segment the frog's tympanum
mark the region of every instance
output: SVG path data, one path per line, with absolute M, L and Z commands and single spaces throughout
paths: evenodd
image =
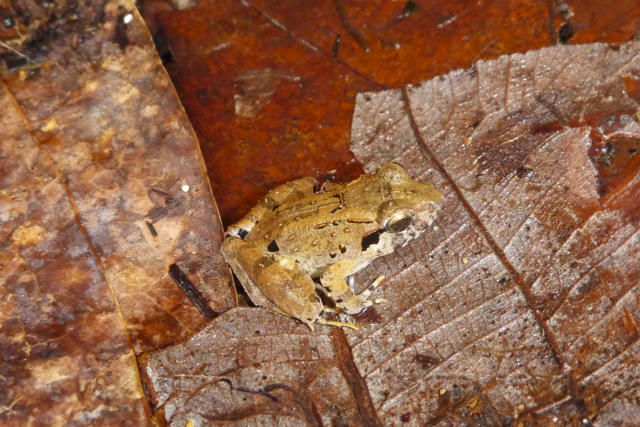
M 222 251 L 225 260 L 229 263 L 248 295 L 255 304 L 298 319 L 313 328 L 313 322 L 335 324 L 320 317 L 324 307 L 316 291 L 316 287 L 333 301 L 339 311 L 354 315 L 370 305 L 367 291 L 355 296 L 349 285 L 349 276 L 366 266 L 375 258 L 392 252 L 420 234 L 432 223 L 440 208 L 441 194 L 434 186 L 412 180 L 401 166 L 395 163 L 384 163 L 374 173 L 365 175 L 347 184 L 324 183 L 318 192 L 313 192 L 317 181 L 309 177 L 286 183 L 274 189 L 239 222 L 229 227 Z

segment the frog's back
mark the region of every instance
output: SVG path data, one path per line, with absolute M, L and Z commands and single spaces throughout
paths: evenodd
M 343 258 L 362 258 L 362 238 L 381 227 L 376 220 L 376 214 L 379 201 L 375 196 L 380 193 L 379 185 L 374 181 L 361 179 L 345 185 L 336 185 L 331 187 L 330 191 L 316 193 L 306 197 L 286 202 L 276 208 L 268 220 L 256 226 L 250 238 L 265 249 L 266 254 L 275 254 L 296 260 L 299 266 L 314 278 L 327 267 Z

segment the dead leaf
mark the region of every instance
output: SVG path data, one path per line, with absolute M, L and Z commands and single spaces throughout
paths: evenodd
M 640 266 L 636 256 L 640 248 L 638 204 L 640 200 L 640 177 L 636 160 L 640 137 L 636 101 L 626 89 L 640 78 L 640 43 L 617 46 L 601 44 L 550 48 L 478 62 L 471 70 L 459 71 L 400 90 L 359 95 L 352 130 L 353 151 L 369 171 L 382 161 L 397 160 L 417 178 L 435 183 L 446 196 L 445 207 L 437 222 L 438 230 L 402 249 L 382 266 L 373 266 L 365 277 L 383 273 L 392 278 L 376 291 L 390 302 L 381 311 L 381 323 L 348 335 L 356 365 L 364 378 L 380 418 L 399 420 L 405 412 L 421 422 L 445 421 L 474 423 L 501 422 L 514 416 L 538 422 L 581 423 L 583 419 L 602 424 L 633 421 L 638 412 L 638 330 L 633 326 L 640 314 L 638 305 Z M 471 414 L 467 399 L 481 396 L 484 407 L 482 413 Z M 429 356 L 437 365 L 416 362 L 416 354 Z M 457 399 L 442 401 L 439 388 Z
M 626 94 L 630 81 L 640 77 L 640 43 L 619 46 L 595 45 L 550 48 L 479 63 L 470 70 L 453 72 L 404 90 L 359 94 L 352 129 L 352 149 L 368 171 L 383 161 L 394 160 L 404 165 L 416 179 L 433 182 L 447 196 L 434 230 L 371 265 L 357 276 L 357 283 L 367 283 L 381 273 L 388 277 L 372 296 L 386 300 L 360 320 L 362 331 L 345 331 L 353 363 L 362 378 L 350 383 L 355 403 L 340 402 L 340 408 L 356 405 L 360 413 L 375 410 L 376 423 L 455 424 L 490 425 L 510 422 L 565 425 L 570 424 L 628 422 L 638 413 L 638 281 L 640 266 L 635 256 L 640 248 L 638 204 L 640 185 L 637 163 L 632 160 L 639 137 L 635 100 Z M 252 330 L 264 326 L 257 320 L 262 310 L 232 310 L 191 341 L 151 356 L 146 366 L 148 384 L 168 422 L 253 420 L 272 421 L 275 413 L 284 423 L 315 425 L 313 417 L 305 417 L 304 405 L 286 401 L 299 412 L 286 412 L 264 390 L 270 384 L 285 384 L 293 389 L 305 388 L 314 402 L 326 399 L 325 390 L 311 389 L 299 375 L 287 377 L 282 371 L 305 351 L 315 352 L 325 335 L 305 333 L 308 341 L 301 348 L 298 333 L 293 341 L 288 319 L 276 316 L 267 328 L 278 337 L 277 343 L 257 345 Z M 322 365 L 340 359 L 329 346 L 320 353 L 329 355 Z M 609 163 L 596 161 L 607 142 L 615 147 L 606 150 Z M 336 415 L 319 409 L 323 424 Z M 208 376 L 195 382 L 191 377 L 205 371 Z M 348 418 L 347 423 L 367 423 L 361 418 Z M 233 335 L 221 334 L 233 322 Z M 369 395 L 360 394 L 364 385 Z
M 187 342 L 142 359 L 147 386 L 152 393 L 153 404 L 169 425 L 181 426 L 191 422 L 200 425 L 206 424 L 249 423 L 259 425 L 370 425 L 375 422 L 375 416 L 362 382 L 354 368 L 343 334 L 336 329 L 321 326 L 315 334 L 305 325 L 263 309 L 236 308 L 215 319 L 203 330 Z
M 134 354 L 162 347 L 191 335 L 206 321 L 166 273 L 174 262 L 195 282 L 213 310 L 227 309 L 235 305 L 235 294 L 230 274 L 219 253 L 222 230 L 206 175 L 197 140 L 133 4 L 111 1 L 82 3 L 66 2 L 43 5 L 20 3 L 8 11 L 17 32 L 3 42 L 14 50 L 2 49 L 0 91 L 0 278 L 1 329 L 0 396 L 0 422 L 13 425 L 114 424 L 149 424 L 148 403 L 142 390 Z
M 144 423 L 146 402 L 138 386 L 137 366 L 110 290 L 79 224 L 65 187 L 58 178 L 54 164 L 33 139 L 9 93 L 3 88 L 0 92 L 0 152 L 3 158 L 0 164 L 0 275 L 0 329 L 0 350 L 3 358 L 0 364 L 0 422 L 18 425 L 26 420 L 39 425 L 66 424 L 71 418 L 82 424 L 102 419 L 126 418 Z
M 481 131 L 451 133 L 452 143 L 462 142 L 470 151 L 407 152 L 415 173 L 425 170 L 452 194 L 450 216 L 462 212 L 462 218 L 448 219 L 425 241 L 371 267 L 398 273 L 380 292 L 405 292 L 393 304 L 361 318 L 372 337 L 353 349 L 359 351 L 355 365 L 339 330 L 331 330 L 331 362 L 320 357 L 310 370 L 269 347 L 266 357 L 297 367 L 296 384 L 310 385 L 313 394 L 284 382 L 261 383 L 251 376 L 244 387 L 223 379 L 240 405 L 216 409 L 215 416 L 247 420 L 306 422 L 328 421 L 375 424 L 376 411 L 384 422 L 457 421 L 518 424 L 594 420 L 606 424 L 637 419 L 637 307 L 633 257 L 637 219 L 635 132 L 576 113 L 579 108 L 605 105 L 608 97 L 582 98 L 572 105 L 570 92 L 537 99 L 557 120 L 533 110 L 542 123 L 523 126 L 529 110 L 505 115 L 508 103 L 492 96 L 519 85 L 488 79 L 497 91 L 485 87 L 483 108 L 498 114 L 467 122 Z M 202 290 L 215 310 L 226 309 L 235 303 L 227 269 L 216 254 L 221 232 L 192 133 L 135 12 L 127 2 L 63 2 L 0 4 L 0 60 L 3 64 L 0 127 L 0 200 L 2 343 L 0 420 L 9 423 L 143 423 L 148 421 L 131 351 L 149 350 L 188 336 L 205 321 L 166 276 L 168 266 L 177 261 L 197 284 L 213 284 Z M 249 206 L 263 191 L 243 192 L 237 183 L 246 180 L 282 181 L 289 178 L 280 165 L 295 165 L 298 174 L 322 173 L 338 164 L 336 176 L 351 177 L 360 169 L 345 150 L 354 92 L 401 84 L 474 62 L 474 58 L 570 39 L 585 41 L 590 37 L 627 40 L 634 30 L 634 4 L 623 1 L 605 10 L 608 20 L 585 4 L 574 11 L 567 6 L 525 2 L 516 7 L 504 2 L 431 5 L 391 2 L 369 7 L 334 0 L 280 15 L 281 3 L 215 2 L 216 21 L 202 15 L 203 33 L 214 27 L 212 43 L 193 43 L 210 60 L 196 63 L 195 72 L 226 67 L 246 54 L 253 62 L 240 64 L 216 86 L 203 79 L 186 98 L 206 111 L 192 110 L 200 128 L 212 129 L 217 162 L 231 166 L 234 180 L 218 181 L 218 193 L 230 199 L 238 193 Z M 210 326 L 214 330 L 248 317 L 228 345 L 242 355 L 254 322 L 267 322 L 289 348 L 308 349 L 307 344 L 294 347 L 289 333 L 300 325 L 259 310 L 239 309 L 229 312 Z M 249 87 L 247 104 L 262 120 L 234 121 L 233 80 L 249 70 L 267 70 L 301 77 L 304 91 L 294 78 Z M 545 245 L 528 248 L 526 239 L 508 253 L 498 244 L 511 236 L 501 225 L 518 223 L 527 212 L 526 202 L 517 199 L 531 193 L 531 203 L 544 200 L 532 214 Z M 371 121 L 383 137 L 379 156 L 397 157 L 395 135 L 404 136 L 395 123 Z M 613 117 L 631 116 L 635 107 L 623 114 L 618 93 L 637 99 L 637 77 L 627 74 L 622 91 L 613 77 Z M 408 389 L 395 413 L 378 381 L 387 378 L 391 390 L 400 382 Z M 558 133 L 559 151 L 538 152 L 529 135 Z M 254 128 L 266 127 L 263 140 L 278 155 L 268 159 L 254 142 Z M 462 113 L 474 103 L 426 115 L 434 119 L 449 114 L 464 129 Z M 267 416 L 241 402 L 244 395 L 267 399 Z M 405 307 L 427 306 L 407 313 L 403 330 L 397 333 L 391 318 Z M 329 10 L 336 15 L 335 27 L 305 24 Z M 540 171 L 558 169 L 557 158 L 568 160 L 556 181 L 540 180 Z M 508 177 L 533 184 L 490 193 L 488 182 L 498 189 Z M 358 377 L 370 361 L 380 364 L 382 373 Z M 480 341 L 475 334 L 511 321 Z M 506 275 L 492 282 L 510 264 L 522 277 Z M 450 235 L 441 230 L 465 223 L 468 227 Z M 429 266 L 428 275 L 410 263 L 419 259 Z M 530 275 L 545 269 L 559 274 L 541 273 L 538 288 Z M 274 64 L 274 56 L 305 65 Z M 601 88 L 608 78 L 582 80 Z M 446 103 L 444 83 L 432 83 Z M 449 359 L 429 351 L 428 339 Z M 482 175 L 462 179 L 465 167 Z M 370 358 L 363 348 L 372 342 L 376 345 Z M 228 139 L 221 150 L 216 133 Z M 396 349 L 375 338 L 385 335 Z M 315 145 L 315 140 L 329 140 L 326 148 Z M 568 361 L 558 373 L 559 356 Z M 417 63 L 418 56 L 438 59 Z M 225 203 L 226 212 L 241 211 Z M 583 280 L 569 291 L 566 284 Z M 527 165 L 529 157 L 543 164 Z M 199 350 L 211 352 L 208 341 Z M 558 75 L 573 69 L 570 63 Z

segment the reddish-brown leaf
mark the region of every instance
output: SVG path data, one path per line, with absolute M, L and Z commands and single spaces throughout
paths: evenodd
M 640 6 L 636 0 L 622 0 L 609 4 L 594 0 L 571 4 L 546 0 L 472 2 L 456 0 L 434 2 L 414 1 L 366 1 L 324 0 L 311 2 L 248 0 L 172 2 L 194 6 L 183 10 L 161 13 L 152 24 L 163 51 L 167 67 L 199 137 L 223 223 L 228 225 L 240 219 L 268 190 L 286 181 L 310 175 L 345 182 L 359 175 L 361 170 L 348 151 L 349 127 L 356 93 L 415 83 L 458 68 L 468 68 L 479 59 L 491 59 L 503 54 L 537 49 L 548 44 L 597 41 L 620 42 L 629 40 L 638 29 Z M 147 0 L 142 2 L 149 15 L 161 8 L 162 0 Z

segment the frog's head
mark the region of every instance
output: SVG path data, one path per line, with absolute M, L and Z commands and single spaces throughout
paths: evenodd
M 442 199 L 442 195 L 433 185 L 420 183 L 410 178 L 402 166 L 395 163 L 385 163 L 380 166 L 376 172 L 377 177 L 383 184 L 384 200 L 378 209 L 377 218 L 379 223 L 390 236 L 393 241 L 393 246 L 397 247 L 421 234 L 426 228 L 432 224 L 440 209 L 440 203 Z

